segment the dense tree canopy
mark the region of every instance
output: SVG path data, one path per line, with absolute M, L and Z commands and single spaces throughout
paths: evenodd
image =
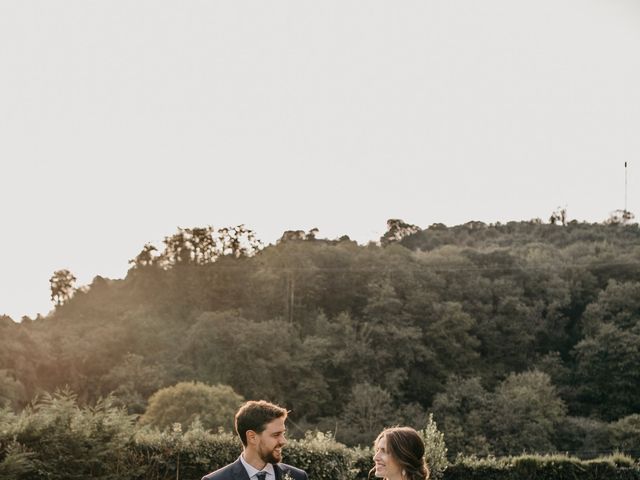
M 449 228 L 439 223 L 423 229 L 393 219 L 382 244 L 359 245 L 345 236 L 337 240 L 319 239 L 316 232 L 287 231 L 277 243 L 264 248 L 251 231 L 242 226 L 215 230 L 211 227 L 182 228 L 165 239 L 163 248 L 145 244 L 124 280 L 98 278 L 73 293 L 53 296 L 58 307 L 48 317 L 14 323 L 0 316 L 0 402 L 20 411 L 36 394 L 69 384 L 82 404 L 113 393 L 113 401 L 126 405 L 130 413 L 142 414 L 155 391 L 183 381 L 228 385 L 243 398 L 267 398 L 290 407 L 292 424 L 301 428 L 339 429 L 338 437 L 347 443 L 370 442 L 373 428 L 400 421 L 408 423 L 432 410 L 443 429 L 452 455 L 457 452 L 480 453 L 569 450 L 586 452 L 594 438 L 605 451 L 618 438 L 630 443 L 637 433 L 640 410 L 640 231 L 637 225 L 531 221 L 489 225 L 477 221 Z M 362 414 L 372 404 L 380 416 Z

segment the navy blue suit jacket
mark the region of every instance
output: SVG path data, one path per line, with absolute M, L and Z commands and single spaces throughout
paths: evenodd
M 202 480 L 250 480 L 246 470 L 239 457 L 236 461 L 209 474 L 202 477 Z M 273 464 L 276 480 L 284 480 L 284 477 L 288 474 L 294 480 L 308 480 L 307 473 L 303 470 L 297 468 L 283 463 Z

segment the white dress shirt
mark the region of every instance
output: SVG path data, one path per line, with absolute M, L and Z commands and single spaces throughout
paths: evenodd
M 251 480 L 257 480 L 256 474 L 260 472 L 266 472 L 267 474 L 265 480 L 276 480 L 274 469 L 273 465 L 271 463 L 267 463 L 265 467 L 261 471 L 255 468 L 247 462 L 244 458 L 244 454 L 241 454 L 240 459 L 250 479 Z

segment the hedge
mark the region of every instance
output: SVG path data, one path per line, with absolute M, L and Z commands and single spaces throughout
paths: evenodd
M 159 433 L 155 431 L 147 431 L 137 435 L 134 450 L 140 464 L 146 465 L 144 473 L 135 480 L 197 479 L 204 475 L 236 460 L 241 453 L 242 447 L 237 437 L 228 433 L 211 434 L 198 428 L 193 428 L 183 435 L 178 431 Z M 310 478 L 320 480 L 348 480 L 353 476 L 350 470 L 352 453 L 348 448 L 334 441 L 330 436 L 321 433 L 309 434 L 303 440 L 290 440 L 284 450 L 284 462 L 306 470 Z
M 205 474 L 234 461 L 241 452 L 241 445 L 236 436 L 225 432 L 209 433 L 196 423 L 184 434 L 178 424 L 172 429 L 161 432 L 137 426 L 134 418 L 105 400 L 92 407 L 79 407 L 72 394 L 45 395 L 40 401 L 16 415 L 8 409 L 0 409 L 0 480 L 78 480 L 87 478 L 105 480 L 164 480 L 199 479 Z M 438 469 L 438 458 L 443 457 L 444 442 L 438 449 L 434 440 L 427 442 L 435 452 L 429 454 L 434 472 L 443 472 L 442 480 L 640 480 L 640 465 L 629 457 L 620 454 L 587 461 L 561 455 L 549 456 L 532 455 L 506 458 L 461 458 L 447 468 L 442 464 Z M 311 480 L 365 480 L 372 465 L 372 448 L 350 449 L 336 442 L 330 434 L 310 433 L 303 439 L 289 441 L 284 451 L 284 461 L 306 470 Z
M 616 455 L 585 461 L 572 457 L 561 455 L 525 455 L 517 457 L 495 458 L 491 457 L 483 459 L 469 458 L 460 458 L 445 471 L 444 480 L 579 480 L 640 480 L 640 466 L 629 457 L 622 455 Z

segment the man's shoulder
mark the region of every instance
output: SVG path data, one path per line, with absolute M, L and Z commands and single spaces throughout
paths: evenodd
M 217 470 L 202 477 L 202 480 L 219 480 L 234 479 L 233 470 L 236 465 L 236 461 L 223 467 Z
M 287 473 L 295 480 L 306 480 L 308 477 L 307 473 L 303 470 L 299 468 L 287 464 L 281 463 L 277 463 L 278 467 L 279 467 L 283 474 L 282 480 L 285 480 Z

